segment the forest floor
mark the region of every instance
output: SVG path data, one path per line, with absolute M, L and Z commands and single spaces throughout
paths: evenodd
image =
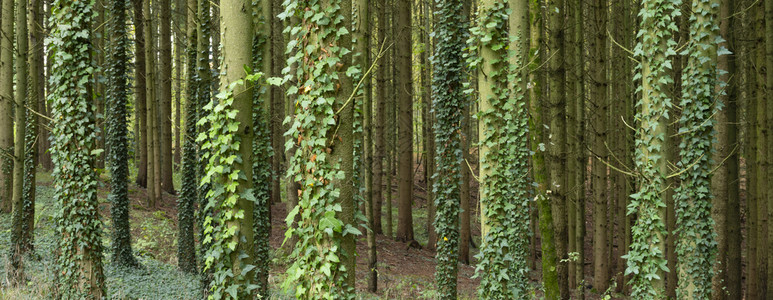
M 108 191 L 105 181 L 107 175 L 103 174 L 98 193 L 103 224 L 103 244 L 105 248 L 105 265 L 108 293 L 112 299 L 200 299 L 199 282 L 197 277 L 184 274 L 177 270 L 177 220 L 176 197 L 165 193 L 162 201 L 152 208 L 147 206 L 145 190 L 130 182 L 129 189 L 131 206 L 130 211 L 133 249 L 143 268 L 132 270 L 120 269 L 111 264 L 110 237 L 112 226 L 110 219 L 110 205 L 106 200 Z M 426 185 L 417 173 L 415 183 L 413 213 L 414 235 L 421 248 L 413 247 L 384 235 L 377 235 L 378 269 L 378 292 L 374 294 L 366 291 L 367 281 L 367 244 L 364 236 L 357 241 L 357 266 L 356 287 L 358 299 L 434 299 L 438 295 L 434 283 L 435 253 L 426 249 L 428 214 L 426 196 Z M 27 260 L 26 271 L 29 285 L 19 288 L 9 288 L 5 272 L 10 245 L 10 214 L 0 214 L 0 295 L 0 299 L 46 299 L 51 297 L 55 264 L 54 257 L 56 246 L 53 218 L 57 205 L 53 199 L 53 190 L 50 173 L 39 172 L 37 177 L 36 204 L 35 255 Z M 290 264 L 288 244 L 283 245 L 285 229 L 286 203 L 275 203 L 272 208 L 270 299 L 292 299 L 292 292 L 282 291 L 280 286 L 284 278 L 284 272 Z M 474 278 L 474 256 L 480 243 L 480 232 L 477 208 L 477 199 L 473 199 L 471 208 L 473 244 L 471 248 L 471 265 L 459 264 L 458 289 L 460 299 L 474 299 L 479 280 Z M 531 276 L 535 299 L 542 295 L 540 280 L 541 267 L 538 258 Z M 397 228 L 397 202 L 393 198 L 393 230 Z M 588 291 L 586 299 L 599 299 L 598 295 Z M 477 196 L 477 185 L 473 182 L 471 194 Z M 586 275 L 592 272 L 590 263 L 586 262 Z M 586 253 L 591 253 L 591 244 L 586 242 Z M 386 217 L 386 205 L 381 215 Z

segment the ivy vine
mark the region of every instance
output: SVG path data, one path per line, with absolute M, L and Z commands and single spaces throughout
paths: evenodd
M 459 222 L 462 156 L 461 137 L 462 114 L 467 103 L 467 97 L 463 92 L 464 72 L 463 43 L 465 39 L 465 29 L 462 10 L 463 6 L 460 0 L 436 1 L 434 35 L 437 39 L 433 58 L 432 95 L 434 113 L 436 118 L 434 123 L 435 147 L 435 169 L 433 189 L 436 212 L 433 225 L 437 234 L 436 272 L 435 277 L 441 299 L 456 299 L 457 295 L 458 252 L 460 236 L 459 229 Z
M 129 42 L 126 27 L 126 1 L 111 1 L 112 17 L 110 23 L 110 32 L 113 37 L 110 42 L 111 46 L 108 61 L 109 66 L 105 73 L 108 74 L 106 101 L 106 134 L 106 147 L 110 150 L 106 161 L 110 174 L 110 185 L 111 189 L 108 199 L 111 204 L 111 216 L 114 228 L 112 238 L 113 261 L 120 266 L 137 267 L 137 262 L 132 253 L 129 218 L 128 177 L 129 173 L 128 156 L 127 104 L 127 98 L 128 78 L 127 74 L 128 46 Z
M 287 271 L 287 276 L 283 284 L 285 289 L 295 288 L 295 296 L 300 299 L 349 299 L 354 297 L 354 287 L 348 283 L 346 274 L 352 272 L 342 263 L 356 254 L 345 251 L 343 240 L 362 233 L 355 227 L 342 221 L 342 204 L 353 199 L 341 199 L 341 190 L 349 188 L 337 184 L 350 184 L 342 167 L 348 163 L 335 159 L 336 147 L 344 138 L 351 138 L 350 133 L 338 132 L 344 118 L 350 118 L 339 114 L 346 105 L 352 105 L 352 96 L 340 107 L 343 96 L 345 81 L 359 73 L 359 68 L 352 66 L 346 68 L 344 57 L 352 51 L 341 45 L 345 39 L 350 39 L 349 24 L 344 14 L 352 13 L 342 8 L 343 0 L 322 1 L 316 0 L 284 0 L 284 11 L 278 16 L 285 20 L 294 19 L 285 30 L 290 36 L 287 47 L 288 59 L 283 78 L 272 78 L 272 84 L 288 84 L 287 94 L 297 98 L 293 104 L 294 118 L 286 118 L 285 123 L 291 122 L 290 129 L 284 134 L 291 137 L 285 145 L 286 150 L 297 146 L 288 169 L 288 176 L 301 185 L 298 204 L 287 216 L 288 229 L 285 241 L 293 235 L 298 235 L 298 241 L 291 255 L 294 261 Z M 291 227 L 296 215 L 300 217 L 296 228 Z
M 51 36 L 48 40 L 49 49 L 53 52 L 50 84 L 53 88 L 48 98 L 52 111 L 53 126 L 51 146 L 55 168 L 52 175 L 54 179 L 55 199 L 60 206 L 55 213 L 57 235 L 59 236 L 56 275 L 57 297 L 63 299 L 101 299 L 105 294 L 105 280 L 102 264 L 102 232 L 98 209 L 97 192 L 97 174 L 94 165 L 97 150 L 95 115 L 93 111 L 92 96 L 89 86 L 94 70 L 91 59 L 91 26 L 94 19 L 94 0 L 84 1 L 56 0 L 52 3 Z
M 529 155 L 527 99 L 524 86 L 528 57 L 528 30 L 509 33 L 508 21 L 513 7 L 518 4 L 507 1 L 494 1 L 491 5 L 481 6 L 478 11 L 476 25 L 470 30 L 471 36 L 468 43 L 479 50 L 469 60 L 471 66 L 485 70 L 490 89 L 488 98 L 480 100 L 489 102 L 489 109 L 481 111 L 478 116 L 483 130 L 480 143 L 490 150 L 481 159 L 481 174 L 487 174 L 481 180 L 481 201 L 486 202 L 484 214 L 490 229 L 484 238 L 481 250 L 477 257 L 479 261 L 475 275 L 482 278 L 478 291 L 479 297 L 487 299 L 527 299 L 529 294 L 528 277 L 529 269 L 526 263 L 529 251 L 529 183 L 527 179 Z
M 712 207 L 711 180 L 711 160 L 712 142 L 716 120 L 712 117 L 715 111 L 717 76 L 717 54 L 718 44 L 722 41 L 719 32 L 718 20 L 719 0 L 693 0 L 691 7 L 692 14 L 689 19 L 689 42 L 682 54 L 687 56 L 687 64 L 682 73 L 682 95 L 680 103 L 682 110 L 679 122 L 680 126 L 678 134 L 682 136 L 682 141 L 679 145 L 681 159 L 676 165 L 682 170 L 680 174 L 681 185 L 675 189 L 675 207 L 678 241 L 676 247 L 677 261 L 680 281 L 676 290 L 678 299 L 711 299 L 713 271 L 713 264 L 717 249 L 714 230 L 714 224 L 711 214 Z M 728 53 L 725 48 L 721 54 Z
M 673 100 L 669 96 L 669 87 L 674 81 L 671 76 L 672 68 L 672 57 L 676 55 L 676 43 L 673 38 L 674 32 L 678 31 L 675 20 L 680 14 L 681 0 L 644 0 L 639 14 L 641 21 L 638 35 L 639 41 L 634 50 L 634 56 L 639 61 L 633 81 L 642 80 L 636 91 L 644 97 L 638 101 L 636 118 L 641 123 L 636 133 L 635 148 L 635 164 L 638 175 L 639 191 L 631 195 L 626 214 L 637 218 L 632 228 L 632 241 L 628 252 L 624 257 L 627 262 L 626 275 L 631 274 L 632 297 L 639 299 L 664 299 L 663 281 L 665 272 L 669 272 L 663 249 L 667 233 L 664 221 L 666 204 L 663 197 L 666 176 L 665 159 L 666 126 Z
M 254 203 L 256 199 L 252 188 L 239 187 L 250 179 L 234 165 L 243 161 L 240 151 L 242 141 L 239 132 L 239 122 L 236 118 L 239 112 L 234 106 L 234 90 L 236 86 L 257 80 L 262 74 L 248 75 L 245 80 L 238 80 L 231 83 L 203 108 L 207 115 L 198 121 L 198 125 L 208 124 L 209 131 L 198 134 L 197 142 L 202 143 L 201 152 L 201 159 L 207 163 L 206 172 L 201 179 L 201 185 L 209 184 L 211 186 L 206 195 L 207 202 L 205 210 L 214 212 L 214 214 L 203 216 L 203 243 L 210 246 L 206 249 L 204 271 L 213 274 L 209 286 L 209 299 L 229 298 L 234 299 L 251 297 L 258 286 L 253 283 L 255 265 L 239 265 L 240 274 L 234 274 L 234 260 L 253 253 L 243 253 L 237 247 L 240 241 L 246 240 L 245 235 L 252 236 L 252 233 L 246 233 L 242 230 L 251 231 L 255 228 L 244 228 L 237 225 L 243 222 L 248 212 L 237 202 L 244 200 Z
M 187 59 L 188 63 L 186 69 L 185 133 L 183 137 L 183 148 L 181 172 L 182 178 L 181 183 L 180 196 L 177 201 L 178 211 L 179 236 L 178 249 L 178 266 L 184 272 L 193 273 L 197 271 L 194 231 L 195 217 L 195 205 L 199 196 L 198 189 L 199 176 L 197 172 L 198 168 L 198 145 L 196 141 L 198 131 L 197 122 L 199 115 L 199 100 L 198 95 L 199 87 L 198 80 L 199 76 L 196 70 L 197 44 L 197 30 L 190 30 L 188 37 Z

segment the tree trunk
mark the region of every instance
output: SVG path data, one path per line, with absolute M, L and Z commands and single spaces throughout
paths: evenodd
M 548 150 L 550 179 L 549 194 L 553 218 L 556 252 L 558 258 L 557 267 L 558 279 L 561 297 L 569 298 L 567 263 L 563 261 L 567 258 L 567 247 L 568 243 L 567 228 L 566 195 L 567 188 L 566 149 L 566 100 L 565 87 L 566 83 L 564 57 L 564 23 L 567 11 L 564 0 L 549 0 L 547 9 L 548 17 L 548 50 L 551 57 L 548 64 L 549 116 L 549 139 L 547 144 Z
M 22 284 L 25 277 L 22 264 L 22 253 L 26 252 L 23 243 L 23 230 L 26 224 L 24 203 L 25 199 L 23 194 L 25 177 L 24 170 L 26 153 L 25 147 L 27 115 L 25 106 L 27 105 L 27 78 L 28 70 L 27 51 L 28 47 L 27 14 L 27 0 L 17 0 L 15 16 L 17 28 L 16 32 L 15 71 L 16 78 L 15 109 L 15 133 L 13 175 L 13 193 L 12 197 L 13 205 L 12 215 L 11 258 L 11 284 L 16 285 Z
M 178 201 L 178 220 L 179 237 L 177 257 L 180 270 L 194 275 L 197 271 L 195 235 L 195 205 L 198 198 L 197 188 L 199 184 L 197 156 L 198 149 L 195 140 L 198 133 L 196 123 L 198 119 L 198 97 L 197 92 L 199 84 L 196 80 L 196 57 L 197 31 L 196 0 L 187 0 L 187 6 L 184 10 L 192 12 L 186 15 L 187 31 L 187 50 L 186 80 L 185 133 L 183 137 L 184 147 L 182 155 L 180 197 Z
M 147 187 L 148 171 L 148 140 L 147 109 L 146 105 L 147 99 L 146 57 L 145 54 L 150 51 L 146 50 L 145 25 L 145 20 L 143 10 L 144 0 L 132 0 L 134 15 L 133 13 L 134 35 L 135 46 L 134 51 L 135 56 L 134 63 L 134 83 L 135 99 L 134 114 L 138 124 L 138 142 L 136 150 L 139 154 L 139 159 L 137 163 L 138 172 L 136 180 L 137 185 L 144 188 Z
M 183 127 L 182 120 L 182 99 L 184 83 L 185 82 L 183 71 L 185 51 L 187 50 L 185 42 L 187 40 L 185 28 L 187 28 L 187 14 L 188 10 L 186 0 L 175 0 L 174 23 L 174 36 L 175 40 L 174 49 L 174 60 L 175 74 L 173 79 L 174 89 L 174 117 L 172 130 L 174 134 L 173 159 L 173 163 L 180 169 L 182 150 L 181 139 Z
M 233 86 L 233 109 L 237 112 L 232 121 L 238 122 L 238 129 L 233 133 L 236 140 L 240 141 L 239 146 L 235 149 L 241 159 L 236 161 L 233 165 L 233 170 L 240 174 L 239 179 L 235 180 L 238 184 L 233 195 L 237 195 L 237 200 L 231 206 L 224 204 L 226 212 L 218 212 L 226 215 L 225 221 L 221 226 L 237 230 L 230 237 L 230 243 L 236 247 L 227 253 L 231 258 L 226 260 L 226 267 L 231 269 L 232 274 L 242 274 L 232 279 L 226 279 L 224 287 L 239 285 L 238 298 L 252 298 L 256 291 L 248 293 L 242 289 L 253 282 L 257 268 L 248 269 L 250 265 L 267 262 L 256 262 L 254 255 L 244 255 L 244 253 L 253 253 L 255 233 L 253 229 L 255 202 L 241 195 L 251 191 L 254 185 L 252 173 L 253 163 L 253 141 L 257 128 L 252 128 L 253 112 L 253 97 L 254 89 L 247 83 Z M 244 78 L 245 66 L 252 66 L 252 40 L 254 36 L 252 22 L 252 9 L 244 9 L 251 6 L 251 0 L 222 0 L 220 10 L 221 16 L 219 21 L 222 29 L 228 29 L 223 31 L 222 38 L 222 69 L 226 71 L 220 75 L 220 91 L 230 90 L 229 85 Z M 228 219 L 228 215 L 236 216 L 243 212 L 242 218 L 235 217 Z M 213 201 L 229 201 L 222 198 Z M 217 243 L 212 246 L 226 245 Z
M 396 0 L 395 23 L 396 35 L 395 44 L 395 81 L 398 112 L 397 131 L 398 142 L 397 151 L 398 203 L 398 226 L 396 235 L 397 241 L 414 243 L 414 236 L 412 212 L 413 194 L 413 101 L 412 63 L 411 59 L 412 51 L 411 16 L 412 2 L 408 0 Z
M 57 274 L 56 299 L 100 299 L 106 296 L 105 284 L 102 261 L 103 251 L 97 194 L 97 177 L 93 152 L 97 148 L 96 135 L 96 124 L 93 105 L 93 94 L 88 82 L 93 76 L 90 64 L 92 60 L 91 30 L 94 19 L 91 1 L 55 1 L 53 11 L 70 13 L 58 13 L 51 17 L 54 24 L 51 34 L 52 38 L 61 42 L 56 44 L 53 60 L 51 85 L 55 87 L 67 86 L 71 88 L 54 90 L 50 100 L 54 122 L 52 148 L 56 166 L 53 174 L 56 197 L 61 208 L 56 221 L 57 227 L 56 234 L 60 239 L 57 250 Z
M 157 126 L 159 129 L 157 133 L 159 142 L 156 146 L 159 152 L 160 172 L 160 178 L 157 178 L 160 182 L 162 190 L 171 194 L 175 194 L 175 189 L 173 183 L 172 120 L 172 69 L 171 20 L 171 0 L 157 0 L 160 6 L 159 33 L 159 58 L 160 78 L 157 79 L 160 85 L 160 89 L 157 96 L 158 100 L 158 106 L 157 119 L 160 120 Z
M 147 181 L 147 205 L 152 208 L 156 207 L 160 199 L 160 190 L 158 190 L 159 182 L 160 178 L 157 177 L 157 161 L 157 127 L 156 109 L 157 105 L 156 101 L 155 80 L 155 64 L 154 41 L 155 27 L 152 22 L 150 0 L 144 0 L 143 9 L 145 19 L 144 24 L 145 51 L 146 105 L 147 147 L 148 158 L 147 163 L 148 176 Z
M 727 54 L 718 57 L 718 69 L 726 71 L 720 77 L 716 89 L 718 97 L 724 107 L 716 112 L 716 121 L 717 141 L 712 159 L 716 169 L 712 178 L 712 194 L 714 195 L 712 217 L 715 221 L 715 231 L 717 235 L 717 255 L 714 265 L 714 271 L 712 296 L 713 300 L 735 299 L 740 297 L 740 238 L 733 235 L 739 235 L 740 220 L 738 202 L 739 183 L 738 164 L 738 140 L 737 111 L 738 83 L 740 78 L 731 78 L 732 74 L 736 74 L 736 50 L 734 46 L 732 24 L 736 22 L 732 15 L 734 8 L 729 1 L 725 0 L 719 5 L 720 35 L 727 40 L 719 45 L 729 50 L 734 54 Z M 736 253 L 731 252 L 732 248 Z
M 386 119 L 385 113 L 387 83 L 387 70 L 388 66 L 385 61 L 388 56 L 384 53 L 378 52 L 379 56 L 377 62 L 376 77 L 375 110 L 373 115 L 374 133 L 373 141 L 374 141 L 373 163 L 372 167 L 373 173 L 372 195 L 373 199 L 373 217 L 374 223 L 371 229 L 376 234 L 383 234 L 381 217 L 382 201 L 385 189 L 383 185 L 384 171 L 385 145 L 385 140 L 386 136 L 384 130 Z M 375 49 L 385 49 L 384 46 L 390 42 L 386 38 L 387 27 L 386 12 L 387 0 L 379 0 L 375 16 L 378 20 L 377 31 L 377 39 L 375 39 Z
M 771 126 L 773 126 L 773 105 L 770 100 L 773 100 L 773 1 L 765 0 L 765 35 L 766 81 L 766 113 L 767 131 L 765 135 L 766 142 L 765 164 L 767 171 L 761 178 L 773 178 L 773 140 Z M 767 253 L 766 294 L 760 296 L 770 299 L 773 298 L 773 250 L 773 217 L 773 192 L 766 188 L 767 221 Z
M 13 181 L 12 171 L 13 169 L 13 162 L 14 128 L 13 123 L 14 117 L 13 113 L 14 99 L 14 84 L 13 80 L 14 74 L 13 56 L 14 34 L 14 0 L 2 0 L 2 15 L 6 16 L 1 20 L 0 51 L 0 83 L 0 211 L 7 213 L 11 212 L 12 207 Z
M 363 150 L 362 162 L 364 171 L 362 175 L 364 179 L 364 193 L 365 211 L 368 227 L 366 233 L 368 261 L 367 278 L 367 287 L 369 292 L 377 292 L 377 263 L 376 242 L 374 228 L 375 223 L 373 209 L 374 196 L 373 191 L 374 173 L 379 172 L 373 166 L 373 137 L 372 133 L 373 121 L 372 110 L 371 75 L 365 73 L 371 68 L 371 55 L 370 51 L 371 29 L 370 23 L 371 18 L 369 0 L 357 0 L 355 4 L 356 18 L 353 37 L 356 39 L 355 52 L 359 54 L 357 64 L 360 68 L 363 78 L 362 118 L 363 122 L 363 140 L 362 144 Z
M 128 51 L 128 39 L 126 27 L 126 1 L 114 0 L 110 2 L 111 17 L 109 26 L 112 38 L 110 44 L 110 57 L 106 60 L 110 63 L 108 78 L 109 85 L 106 94 L 106 108 L 107 113 L 106 122 L 106 145 L 111 150 L 106 159 L 106 164 L 110 171 L 110 193 L 108 197 L 111 203 L 111 215 L 113 226 L 112 238 L 113 262 L 120 266 L 129 267 L 137 267 L 137 262 L 132 253 L 129 217 L 128 178 L 129 174 L 128 157 L 127 103 L 128 77 L 127 71 Z
M 607 94 L 607 62 L 608 56 L 607 33 L 608 8 L 606 1 L 596 0 L 589 11 L 590 25 L 592 29 L 592 36 L 589 40 L 592 66 L 589 76 L 590 82 L 589 88 L 591 109 L 589 111 L 593 130 L 591 147 L 594 158 L 592 165 L 593 224 L 593 255 L 594 273 L 593 287 L 600 292 L 606 291 L 610 277 L 607 228 L 608 196 L 607 192 L 608 186 L 607 166 L 603 163 L 609 161 L 607 147 L 606 149 L 608 103 Z
M 639 34 L 642 38 L 636 48 L 643 50 L 635 56 L 640 61 L 641 91 L 641 99 L 637 101 L 637 117 L 640 121 L 637 128 L 636 145 L 636 171 L 640 174 L 637 180 L 638 192 L 632 195 L 629 201 L 629 216 L 634 210 L 638 218 L 632 228 L 633 237 L 628 256 L 638 258 L 627 262 L 627 269 L 640 269 L 638 274 L 634 273 L 632 280 L 632 298 L 647 297 L 664 298 L 666 271 L 659 266 L 666 264 L 665 255 L 665 203 L 661 193 L 667 189 L 666 178 L 668 171 L 665 151 L 670 148 L 668 140 L 661 137 L 666 136 L 668 120 L 663 115 L 668 112 L 669 100 L 668 92 L 673 82 L 668 69 L 662 65 L 670 62 L 675 52 L 672 28 L 675 27 L 672 16 L 677 8 L 674 2 L 670 1 L 664 3 L 648 0 L 644 0 L 642 9 L 659 17 L 642 19 Z M 647 275 L 653 273 L 656 277 Z
M 714 111 L 715 88 L 717 69 L 717 39 L 719 35 L 718 17 L 719 0 L 705 1 L 693 0 L 691 7 L 692 15 L 685 27 L 689 29 L 689 39 L 691 43 L 685 50 L 688 55 L 682 78 L 681 104 L 682 112 L 679 122 L 679 131 L 682 135 L 682 142 L 678 144 L 682 160 L 676 163 L 680 173 L 681 185 L 675 191 L 675 206 L 678 240 L 675 247 L 678 258 L 677 268 L 679 284 L 676 290 L 677 297 L 685 299 L 710 299 L 712 289 L 709 279 L 712 275 L 712 263 L 716 253 L 711 218 L 711 167 L 710 156 L 714 129 L 712 120 Z

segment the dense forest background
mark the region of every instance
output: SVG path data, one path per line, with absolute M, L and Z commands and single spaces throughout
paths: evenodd
M 0 299 L 247 299 L 258 298 L 339 299 L 365 298 L 598 299 L 773 299 L 773 195 L 765 185 L 773 176 L 773 19 L 773 0 L 434 0 L 0 0 L 0 263 Z

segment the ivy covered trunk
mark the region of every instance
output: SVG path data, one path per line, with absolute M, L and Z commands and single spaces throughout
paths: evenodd
M 252 125 L 255 130 L 255 137 L 253 143 L 252 177 L 254 184 L 253 193 L 255 197 L 255 203 L 253 229 L 255 233 L 255 243 L 254 250 L 256 270 L 256 283 L 259 295 L 268 295 L 269 260 L 271 221 L 270 211 L 272 191 L 272 158 L 282 152 L 274 152 L 271 139 L 272 130 L 270 122 L 270 114 L 273 106 L 270 86 L 264 86 L 265 80 L 261 79 L 254 87 Z M 254 13 L 252 22 L 256 29 L 252 41 L 252 62 L 254 70 L 262 70 L 264 77 L 271 73 L 274 61 L 271 42 L 272 34 L 272 25 L 270 21 L 272 17 L 272 1 L 263 1 L 258 5 L 253 4 Z
M 351 78 L 360 73 L 360 69 L 352 65 L 350 26 L 352 4 L 351 0 L 328 0 L 324 1 L 286 1 L 284 5 L 285 11 L 279 15 L 286 20 L 295 20 L 287 30 L 291 33 L 288 45 L 288 66 L 282 83 L 287 85 L 287 94 L 295 99 L 292 108 L 294 112 L 290 128 L 286 134 L 292 138 L 285 144 L 286 149 L 296 147 L 287 174 L 300 184 L 298 204 L 287 216 L 288 230 L 285 237 L 295 235 L 299 238 L 291 255 L 294 261 L 287 271 L 287 276 L 283 285 L 284 289 L 295 288 L 295 296 L 300 299 L 349 299 L 354 297 L 355 261 L 355 237 L 361 234 L 355 224 L 355 212 L 353 176 L 353 140 L 354 96 Z M 303 18 L 305 14 L 313 18 Z M 314 80 L 306 80 L 313 75 Z
M 89 81 L 92 75 L 91 58 L 91 26 L 93 19 L 93 1 L 56 0 L 52 5 L 52 29 L 49 49 L 54 53 L 51 80 L 53 89 L 48 98 L 54 122 L 52 130 L 52 150 L 55 168 L 52 175 L 54 179 L 55 199 L 60 206 L 56 214 L 56 229 L 59 239 L 57 247 L 56 293 L 60 299 L 99 299 L 105 296 L 105 280 L 102 261 L 103 255 L 101 223 L 99 217 L 97 195 L 97 176 L 95 168 L 95 160 L 97 144 L 95 118 Z
M 433 226 L 437 235 L 437 247 L 435 280 L 442 299 L 457 299 L 457 285 L 459 238 L 459 220 L 462 158 L 461 137 L 462 114 L 467 101 L 463 86 L 464 72 L 462 50 L 465 36 L 461 0 L 446 0 L 439 1 L 435 13 L 436 22 L 433 33 L 437 40 L 433 57 L 432 96 L 433 112 L 436 118 L 434 124 L 435 165 L 432 169 L 435 215 Z
M 666 229 L 664 222 L 666 218 L 666 205 L 663 193 L 667 189 L 666 178 L 668 172 L 666 152 L 669 148 L 666 136 L 666 128 L 669 121 L 667 112 L 674 105 L 668 94 L 673 82 L 671 75 L 672 57 L 676 55 L 675 49 L 676 43 L 673 38 L 673 31 L 677 29 L 673 19 L 680 14 L 678 7 L 681 1 L 677 0 L 662 1 L 646 0 L 641 4 L 643 17 L 640 22 L 639 41 L 634 50 L 635 55 L 639 62 L 634 80 L 641 80 L 639 91 L 642 97 L 637 103 L 637 119 L 641 120 L 637 128 L 635 144 L 636 148 L 635 161 L 636 170 L 638 174 L 637 183 L 639 190 L 631 196 L 628 206 L 627 215 L 636 215 L 635 223 L 632 229 L 632 243 L 626 256 L 627 263 L 626 274 L 632 274 L 632 297 L 643 299 L 661 299 L 665 297 L 665 274 L 670 270 L 666 267 L 665 250 Z
M 528 106 L 527 85 L 530 34 L 529 1 L 486 1 L 479 7 L 476 24 L 470 31 L 472 35 L 470 40 L 477 48 L 479 58 L 473 59 L 470 65 L 477 69 L 480 105 L 479 123 L 480 161 L 482 240 L 481 252 L 477 256 L 480 261 L 476 271 L 482 278 L 478 293 L 479 297 L 487 299 L 528 299 L 530 289 L 528 281 L 529 229 L 528 163 L 530 154 L 528 136 Z M 558 299 L 555 269 L 554 264 L 543 273 L 546 279 L 546 299 Z M 543 247 L 552 247 L 552 223 L 545 223 L 550 232 L 543 232 Z M 543 253 L 543 262 L 555 264 L 555 247 Z M 540 218 L 540 222 L 552 222 L 550 217 Z M 543 206 L 547 214 L 550 215 L 550 207 Z M 544 161 L 540 160 L 540 166 L 544 168 Z
M 126 2 L 121 0 L 111 0 L 110 7 L 111 14 L 110 23 L 110 32 L 113 37 L 110 42 L 109 65 L 107 72 L 108 79 L 106 111 L 107 115 L 106 122 L 107 139 L 106 144 L 110 150 L 106 160 L 106 164 L 110 171 L 110 184 L 111 190 L 108 198 L 111 204 L 111 216 L 114 229 L 112 237 L 113 262 L 120 266 L 136 267 L 137 263 L 132 252 L 129 216 L 128 179 L 129 174 L 128 157 L 127 103 L 128 77 L 127 72 L 128 50 L 128 41 L 126 26 Z
M 177 255 L 179 269 L 184 272 L 195 274 L 197 270 L 195 236 L 194 232 L 195 216 L 195 205 L 198 198 L 198 186 L 199 180 L 197 171 L 198 167 L 198 149 L 195 139 L 197 135 L 198 106 L 197 97 L 198 86 L 196 70 L 196 46 L 197 42 L 196 21 L 196 14 L 191 14 L 187 19 L 187 63 L 186 68 L 185 121 L 181 162 L 181 184 L 180 195 L 177 201 L 179 238 Z M 195 12 L 196 0 L 187 0 L 187 9 Z

